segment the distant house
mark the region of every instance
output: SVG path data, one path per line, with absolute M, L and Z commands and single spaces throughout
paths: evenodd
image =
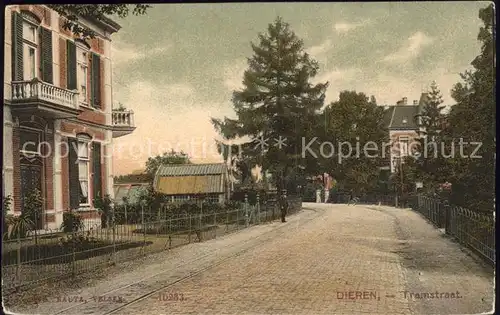
M 419 136 L 419 130 L 418 115 L 421 113 L 426 101 L 428 97 L 428 93 L 422 93 L 420 99 L 421 100 L 414 100 L 412 104 L 407 104 L 407 98 L 405 97 L 394 105 L 388 107 L 386 111 L 385 120 L 388 128 L 390 141 L 392 144 L 390 151 L 390 156 L 386 159 L 384 165 L 380 168 L 383 170 L 390 170 L 391 173 L 394 173 L 399 160 L 404 157 L 409 155 L 414 148 L 413 145 Z
M 229 199 L 230 195 L 230 185 L 227 165 L 223 163 L 215 164 L 185 164 L 181 165 L 171 164 L 163 165 L 159 167 L 154 179 L 153 186 L 154 190 L 168 196 L 169 201 L 174 203 L 181 202 L 203 198 L 209 202 L 223 203 Z

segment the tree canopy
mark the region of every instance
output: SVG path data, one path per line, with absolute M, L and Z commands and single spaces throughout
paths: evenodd
M 177 152 L 172 149 L 170 152 L 164 152 L 163 154 L 153 157 L 149 157 L 146 163 L 146 167 L 145 172 L 153 179 L 157 170 L 160 165 L 169 164 L 190 164 L 191 162 L 188 155 L 183 152 Z
M 353 190 L 357 193 L 365 192 L 375 189 L 379 175 L 379 168 L 383 157 L 387 157 L 383 143 L 388 141 L 388 131 L 384 121 L 384 108 L 376 104 L 375 97 L 368 97 L 363 93 L 358 93 L 354 91 L 342 91 L 339 95 L 339 100 L 332 103 L 326 107 L 317 124 L 317 134 L 321 136 L 323 151 L 321 145 L 314 151 L 319 153 L 320 170 L 329 173 L 339 182 L 341 189 Z M 326 145 L 327 141 L 334 146 Z
M 493 211 L 495 188 L 496 132 L 496 115 L 495 92 L 496 66 L 493 27 L 495 18 L 493 4 L 479 11 L 479 17 L 483 23 L 478 35 L 478 40 L 482 43 L 481 52 L 471 63 L 473 69 L 462 74 L 463 82 L 457 83 L 452 92 L 452 96 L 458 102 L 452 108 L 448 116 L 447 127 L 443 132 L 442 139 L 446 142 L 452 141 L 457 142 L 461 141 L 469 143 L 465 147 L 465 157 L 461 156 L 456 148 L 454 158 L 446 159 L 448 170 L 452 185 L 451 201 L 474 210 L 483 211 Z
M 126 18 L 130 13 L 134 15 L 144 15 L 151 6 L 146 4 L 49 4 L 48 7 L 54 10 L 64 18 L 63 29 L 70 30 L 73 34 L 87 38 L 91 38 L 95 37 L 95 32 L 79 23 L 78 21 L 80 17 L 87 18 L 89 17 L 105 23 L 107 18 L 114 15 L 120 18 Z

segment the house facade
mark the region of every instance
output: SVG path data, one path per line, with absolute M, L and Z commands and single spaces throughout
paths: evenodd
M 180 165 L 170 164 L 162 165 L 159 167 L 155 176 L 153 186 L 155 190 L 166 195 L 169 202 L 178 203 L 186 202 L 203 198 L 205 201 L 215 203 L 223 203 L 229 200 L 231 194 L 229 177 L 227 165 L 224 163 L 218 163 L 214 164 L 186 164 Z
M 414 100 L 412 104 L 408 104 L 407 98 L 405 97 L 394 105 L 388 107 L 386 111 L 386 120 L 388 131 L 389 143 L 391 143 L 389 151 L 389 157 L 385 161 L 387 162 L 380 168 L 383 170 L 390 171 L 390 173 L 396 172 L 400 161 L 405 157 L 411 154 L 416 147 L 419 136 L 419 128 L 418 115 L 421 113 L 427 99 L 427 93 L 422 93 L 419 100 Z
M 40 191 L 44 204 L 34 219 L 37 230 L 58 229 L 62 222 L 64 212 L 73 209 L 79 211 L 86 220 L 100 225 L 99 215 L 94 206 L 94 198 L 108 194 L 113 196 L 112 149 L 113 138 L 129 134 L 134 131 L 133 112 L 124 110 L 112 110 L 111 54 L 111 35 L 120 29 L 119 25 L 108 19 L 101 21 L 79 18 L 80 24 L 93 30 L 96 34 L 95 38 L 86 40 L 75 36 L 69 31 L 63 29 L 64 19 L 56 12 L 43 5 L 10 5 L 5 10 L 4 70 L 3 173 L 3 195 L 12 197 L 11 211 L 15 216 L 22 213 L 26 196 L 36 190 Z

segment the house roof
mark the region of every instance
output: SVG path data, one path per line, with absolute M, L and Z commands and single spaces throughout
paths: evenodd
M 395 105 L 389 106 L 384 117 L 386 124 L 390 130 L 412 130 L 419 129 L 415 118 L 421 111 L 425 103 L 428 99 L 428 93 L 422 93 L 419 101 L 417 105 Z
M 389 106 L 386 110 L 385 108 L 384 117 L 383 115 L 384 126 L 387 126 L 389 128 L 394 111 L 394 106 Z
M 225 176 L 227 173 L 227 166 L 223 163 L 215 163 L 211 164 L 165 164 L 159 167 L 154 182 L 154 187 L 157 191 L 168 195 L 187 194 L 223 193 L 226 189 L 225 184 L 227 180 Z
M 418 127 L 415 120 L 415 117 L 418 113 L 419 107 L 414 105 L 396 105 L 392 106 L 393 110 L 388 128 L 391 129 L 405 130 L 410 129 L 417 129 Z
M 226 173 L 227 169 L 226 164 L 222 163 L 213 163 L 211 164 L 165 164 L 160 166 L 157 172 L 156 177 L 183 176 L 188 176 L 211 175 L 218 175 Z

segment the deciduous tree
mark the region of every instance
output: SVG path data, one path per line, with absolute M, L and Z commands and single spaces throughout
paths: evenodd
M 149 175 L 153 179 L 160 165 L 169 164 L 190 164 L 191 162 L 188 155 L 183 152 L 177 152 L 172 149 L 170 152 L 165 152 L 161 155 L 158 155 L 154 157 L 149 157 L 146 163 L 145 173 Z
M 374 190 L 378 182 L 380 161 L 384 156 L 388 157 L 383 146 L 388 137 L 387 127 L 384 123 L 384 108 L 377 105 L 374 97 L 369 98 L 363 93 L 358 93 L 354 91 L 342 91 L 339 96 L 339 100 L 327 106 L 318 124 L 317 133 L 321 135 L 322 149 L 320 145 L 316 147 L 315 151 L 320 153 L 320 160 L 321 170 L 330 174 L 339 182 L 339 186 L 343 189 L 352 190 L 357 194 Z M 334 144 L 330 147 L 328 142 Z
M 474 68 L 470 71 L 465 71 L 462 75 L 463 82 L 457 83 L 452 92 L 452 96 L 458 102 L 453 107 L 449 115 L 446 128 L 443 133 L 443 139 L 457 142 L 461 140 L 470 144 L 465 147 L 464 156 L 455 153 L 455 158 L 447 159 L 448 171 L 452 185 L 451 197 L 453 202 L 477 211 L 493 211 L 495 191 L 496 127 L 496 110 L 495 95 L 496 69 L 494 33 L 494 22 L 495 17 L 493 4 L 479 11 L 479 16 L 483 23 L 478 35 L 478 40 L 482 43 L 481 52 L 471 63 Z M 480 145 L 478 152 L 473 151 Z M 475 157 L 470 155 L 475 152 Z

